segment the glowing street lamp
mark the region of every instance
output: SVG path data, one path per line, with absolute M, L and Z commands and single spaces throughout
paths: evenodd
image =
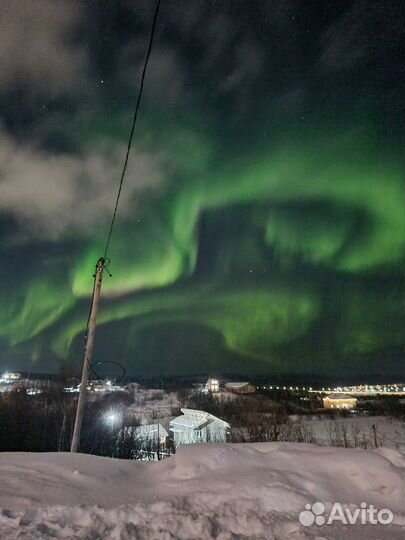
M 104 414 L 103 418 L 106 425 L 110 427 L 114 427 L 118 424 L 119 424 L 122 418 L 121 414 L 115 411 L 108 411 L 108 412 Z

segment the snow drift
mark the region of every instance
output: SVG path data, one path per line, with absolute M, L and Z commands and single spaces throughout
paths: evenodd
M 403 539 L 404 529 L 405 487 L 403 477 L 404 462 L 401 453 L 388 449 L 370 450 L 326 448 L 303 444 L 283 443 L 194 445 L 179 447 L 177 455 L 157 463 L 134 462 L 79 454 L 57 453 L 0 453 L 0 539 L 100 539 L 123 540 L 214 539 L 221 540 L 251 539 L 290 540 L 308 539 L 387 540 Z M 318 501 L 328 505 L 338 501 L 346 508 L 358 507 L 362 502 L 392 511 L 394 518 L 390 525 L 342 524 L 302 526 L 298 518 L 305 505 Z

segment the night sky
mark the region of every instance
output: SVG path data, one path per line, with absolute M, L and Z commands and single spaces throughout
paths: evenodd
M 94 361 L 117 360 L 132 374 L 220 373 L 319 376 L 403 378 L 403 348 L 405 332 L 404 285 L 405 240 L 404 175 L 405 107 L 405 7 L 400 0 L 331 1 L 327 0 L 162 0 L 137 128 L 110 252 L 112 278 L 105 275 Z M 153 1 L 0 0 L 0 368 L 57 371 L 63 362 L 82 363 L 83 339 L 93 281 L 93 269 L 103 250 L 116 194 L 154 10 Z

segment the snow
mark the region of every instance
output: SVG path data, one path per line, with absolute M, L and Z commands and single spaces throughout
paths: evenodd
M 405 423 L 398 419 L 385 416 L 350 416 L 346 418 L 333 419 L 320 416 L 315 416 L 306 419 L 302 417 L 291 418 L 292 422 L 302 428 L 302 432 L 307 436 L 304 440 L 310 440 L 319 444 L 328 446 L 332 445 L 336 446 L 338 441 L 342 445 L 344 437 L 350 446 L 355 446 L 355 440 L 361 443 L 358 445 L 362 447 L 371 447 L 375 446 L 374 441 L 375 436 L 373 426 L 376 428 L 377 442 L 382 446 L 398 450 L 405 454 Z
M 137 438 L 149 440 L 153 440 L 159 438 L 165 438 L 169 436 L 167 430 L 160 424 L 154 424 L 142 425 L 134 428 L 128 427 L 130 428 L 125 428 L 126 433 L 132 432 L 135 438 Z
M 177 392 L 165 392 L 161 389 L 150 389 L 142 388 L 138 383 L 132 383 L 125 388 L 133 396 L 134 403 L 127 407 L 125 411 L 127 417 L 132 417 L 142 424 L 147 424 L 156 423 L 157 417 L 164 427 L 168 427 L 169 422 L 173 417 L 173 411 L 180 409 L 181 404 L 177 398 Z
M 403 456 L 397 450 L 385 448 L 374 450 L 334 448 L 295 443 L 259 443 L 255 444 L 213 444 L 181 446 L 175 455 L 161 462 L 138 462 L 67 453 L 0 453 L 0 539 L 5 540 L 18 539 L 47 540 L 56 538 L 96 540 L 100 538 L 115 540 L 193 540 L 215 539 L 220 540 L 258 539 L 281 540 L 339 540 L 403 540 L 405 497 Z M 303 527 L 297 518 L 307 503 L 316 501 L 359 506 L 363 501 L 380 509 L 387 508 L 394 513 L 392 525 L 344 525 L 337 523 L 331 525 Z
M 356 398 L 351 395 L 350 395 L 343 393 L 333 393 L 328 395 L 327 394 L 326 398 L 332 400 L 340 400 L 338 399 L 346 400 L 350 399 L 355 400 Z
M 249 385 L 249 382 L 245 381 L 246 382 L 234 382 L 226 383 L 225 386 L 226 388 L 233 389 L 239 389 L 244 387 L 245 386 Z

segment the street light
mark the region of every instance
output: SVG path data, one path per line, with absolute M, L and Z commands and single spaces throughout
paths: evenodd
M 106 424 L 110 427 L 114 427 L 115 426 L 121 421 L 122 417 L 120 413 L 116 411 L 111 410 L 109 411 L 103 415 L 103 419 L 105 423 Z

